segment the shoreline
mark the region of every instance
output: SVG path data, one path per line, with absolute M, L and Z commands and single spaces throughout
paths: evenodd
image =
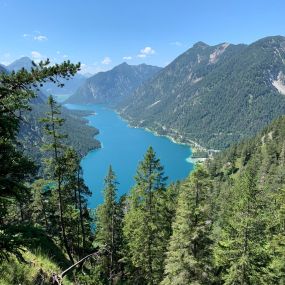
M 165 137 L 167 138 L 174 143 L 177 144 L 188 146 L 191 150 L 191 154 L 190 156 L 186 158 L 186 161 L 195 165 L 197 163 L 202 163 L 206 161 L 206 160 L 210 158 L 210 151 L 214 152 L 218 152 L 218 150 L 211 150 L 201 146 L 201 145 L 194 141 L 189 139 L 183 139 L 187 141 L 188 142 L 183 142 L 173 137 L 169 134 L 161 134 L 156 130 L 152 130 L 151 128 L 147 127 L 141 127 L 133 123 L 132 119 L 128 119 L 125 117 L 121 115 L 123 114 L 114 109 L 113 109 L 117 115 L 119 115 L 121 119 L 127 123 L 129 127 L 136 128 L 140 128 L 146 131 L 150 132 L 156 136 Z M 206 156 L 202 156 L 192 157 L 193 153 L 194 154 L 200 152 L 206 152 L 207 154 L 207 158 Z
M 211 154 L 219 151 L 211 149 L 208 149 L 202 146 L 196 142 L 192 140 L 184 138 L 176 132 L 176 136 L 180 136 L 182 138 L 181 139 L 173 137 L 171 134 L 162 134 L 157 131 L 158 130 L 153 130 L 149 127 L 142 127 L 135 124 L 133 120 L 122 115 L 122 113 L 115 109 L 105 106 L 106 108 L 111 110 L 115 112 L 120 118 L 122 120 L 127 123 L 128 127 L 140 129 L 142 129 L 146 131 L 151 133 L 156 136 L 165 137 L 171 141 L 172 142 L 176 144 L 187 146 L 191 149 L 191 153 L 190 156 L 185 159 L 188 163 L 196 164 L 205 162 L 207 159 L 211 158 Z M 89 125 L 88 118 L 90 116 L 97 116 L 97 112 L 92 111 L 86 116 L 82 116 L 86 121 L 87 119 L 87 125 Z M 97 149 L 103 148 L 103 144 L 100 141 L 100 147 L 98 148 L 92 149 L 95 150 L 99 150 Z M 196 156 L 195 153 L 199 153 L 200 152 L 205 153 L 205 155 L 200 155 Z M 100 130 L 98 130 L 99 132 L 94 137 L 95 140 L 98 134 L 100 134 Z

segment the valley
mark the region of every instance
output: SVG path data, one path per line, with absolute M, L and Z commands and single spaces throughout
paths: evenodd
M 249 45 L 241 44 L 236 45 L 225 43 L 213 46 L 199 41 L 165 67 L 154 73 L 138 86 L 134 86 L 125 93 L 117 92 L 116 81 L 112 74 L 128 78 L 134 71 L 134 67 L 126 64 L 119 65 L 112 70 L 92 76 L 67 102 L 80 103 L 104 103 L 116 110 L 134 126 L 146 128 L 161 135 L 166 135 L 182 143 L 190 144 L 195 152 L 197 147 L 200 154 L 204 156 L 210 155 L 217 150 L 222 150 L 234 143 L 254 135 L 270 122 L 285 112 L 285 98 L 282 91 L 285 55 L 285 38 L 281 36 L 274 36 L 261 39 Z M 92 90 L 103 90 L 111 86 L 112 94 L 97 92 L 95 97 Z M 127 81 L 120 81 L 119 91 L 123 88 Z
M 156 152 L 165 168 L 165 173 L 168 177 L 167 184 L 173 183 L 184 179 L 194 167 L 191 158 L 191 149 L 186 145 L 178 144 L 165 137 L 157 136 L 150 132 L 139 128 L 130 127 L 127 122 L 123 121 L 114 111 L 102 105 L 82 105 L 66 104 L 65 107 L 71 110 L 84 110 L 93 114 L 86 117 L 89 126 L 96 126 L 100 131 L 96 138 L 102 144 L 101 148 L 90 152 L 82 159 L 81 164 L 84 175 L 84 180 L 93 193 L 92 197 L 89 201 L 90 208 L 95 208 L 103 202 L 102 189 L 104 189 L 104 179 L 111 164 L 117 174 L 118 186 L 118 195 L 121 196 L 129 191 L 135 183 L 134 176 L 135 171 L 138 164 L 142 159 L 148 147 L 152 146 Z
M 0 33 L 4 42 L 0 47 L 0 285 L 261 285 L 285 285 L 285 71 L 284 0 L 273 3 L 264 0 L 214 1 L 146 1 L 135 4 L 131 1 L 39 1 L 1 1 Z

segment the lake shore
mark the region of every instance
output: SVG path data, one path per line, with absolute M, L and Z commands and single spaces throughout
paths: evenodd
M 132 118 L 127 118 L 120 112 L 116 110 L 114 110 L 119 117 L 124 121 L 131 127 L 134 128 L 140 128 L 152 133 L 156 136 L 160 136 L 168 138 L 171 141 L 176 144 L 184 145 L 188 146 L 191 150 L 191 155 L 187 158 L 187 162 L 195 164 L 204 162 L 209 158 L 210 158 L 212 153 L 214 152 L 218 152 L 218 150 L 208 149 L 202 146 L 196 142 L 192 140 L 184 138 L 176 132 L 174 137 L 174 135 L 170 133 L 161 133 L 157 130 L 150 127 L 146 127 L 140 126 L 137 125 Z M 164 131 L 166 131 L 165 128 Z

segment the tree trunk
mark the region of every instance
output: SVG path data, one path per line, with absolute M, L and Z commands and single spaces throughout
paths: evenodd
M 64 221 L 63 212 L 63 205 L 61 189 L 61 185 L 62 175 L 61 171 L 59 171 L 57 179 L 58 181 L 58 190 L 59 202 L 58 207 L 59 205 L 60 221 L 62 235 L 62 239 L 67 253 L 71 262 L 74 263 L 74 262 L 68 243 L 66 235 L 65 225 Z M 61 167 L 58 156 L 57 141 L 56 133 L 55 132 L 54 113 L 53 107 L 51 105 L 52 128 L 52 131 L 54 144 L 54 148 L 55 162 L 58 167 Z

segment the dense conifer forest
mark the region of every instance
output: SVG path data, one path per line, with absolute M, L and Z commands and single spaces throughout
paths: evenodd
M 95 210 L 89 209 L 87 202 L 92 190 L 85 185 L 78 151 L 67 141 L 63 126 L 69 125 L 61 113 L 61 108 L 51 95 L 48 99 L 45 112 L 41 118 L 43 141 L 39 147 L 41 151 L 41 173 L 36 166 L 34 156 L 28 151 L 24 153 L 21 147 L 21 139 L 18 135 L 23 111 L 29 112 L 31 98 L 37 95 L 30 89 L 48 81 L 59 84 L 58 78 L 73 77 L 80 67 L 69 62 L 53 66 L 46 62 L 42 62 L 30 71 L 24 69 L 10 74 L 0 73 L 0 163 L 1 167 L 0 182 L 0 284 L 133 284 L 141 285 L 226 284 L 285 284 L 284 264 L 285 248 L 284 229 L 285 177 L 285 116 L 279 117 L 255 137 L 232 146 L 202 164 L 197 164 L 194 171 L 183 181 L 167 186 L 167 173 L 151 145 L 134 173 L 135 184 L 126 196 L 118 197 L 116 175 L 111 165 L 105 177 L 104 203 Z M 78 262 L 77 266 L 65 271 L 68 267 Z

